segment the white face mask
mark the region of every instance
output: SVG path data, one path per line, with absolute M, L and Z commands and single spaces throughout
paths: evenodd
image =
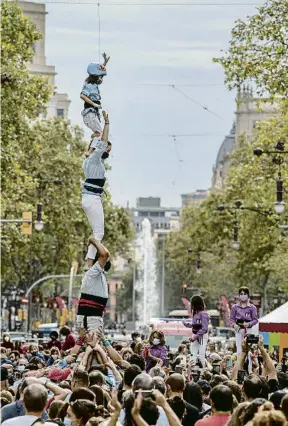
M 246 294 L 241 295 L 239 297 L 241 302 L 245 302 L 248 301 L 248 295 Z
M 137 337 L 135 340 L 136 343 L 140 343 L 142 341 L 141 337 Z
M 25 370 L 25 365 L 20 365 L 17 367 L 17 371 L 22 372 Z
M 50 356 L 53 358 L 51 359 L 57 360 L 58 358 L 59 357 L 55 354 Z
M 10 340 L 8 336 L 5 336 L 4 339 L 4 341 L 8 342 Z
M 155 337 L 152 341 L 153 345 L 159 345 L 160 344 L 160 340 L 156 338 Z

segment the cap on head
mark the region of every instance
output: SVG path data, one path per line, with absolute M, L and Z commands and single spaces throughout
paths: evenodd
M 87 73 L 92 76 L 105 76 L 107 74 L 106 71 L 100 69 L 100 64 L 94 63 L 90 63 L 87 68 Z

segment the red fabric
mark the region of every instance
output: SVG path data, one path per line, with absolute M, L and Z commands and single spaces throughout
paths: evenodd
M 230 414 L 223 413 L 219 413 L 203 419 L 199 420 L 195 423 L 195 426 L 224 426 L 229 420 L 231 416 Z
M 60 351 L 61 349 L 61 344 L 60 340 L 56 339 L 58 340 L 52 340 L 47 343 L 47 348 L 50 349 L 53 347 L 57 347 Z
M 65 351 L 70 349 L 74 347 L 75 345 L 75 340 L 72 334 L 70 334 L 66 337 L 65 341 L 62 346 L 62 350 Z
M 259 331 L 266 332 L 284 333 L 288 333 L 288 323 L 274 323 L 276 324 L 270 323 L 263 323 L 259 322 Z
M 78 305 L 85 306 L 90 305 L 100 307 L 105 307 L 105 305 L 99 303 L 94 301 L 90 300 L 83 299 L 81 298 Z
M 52 403 L 53 401 L 54 403 L 54 395 L 53 397 L 49 399 L 46 405 L 46 409 L 47 411 L 50 407 Z
M 69 368 L 59 369 L 61 368 L 54 368 L 49 372 L 48 377 L 51 381 L 56 382 L 60 382 L 66 380 L 69 375 L 70 375 L 72 370 Z
M 3 341 L 2 343 L 1 341 L 1 347 L 5 347 L 3 348 L 14 350 L 14 345 L 11 341 L 5 342 L 7 341 Z

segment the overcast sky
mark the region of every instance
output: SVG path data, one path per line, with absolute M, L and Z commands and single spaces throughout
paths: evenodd
M 224 75 L 220 66 L 212 62 L 212 58 L 221 54 L 219 50 L 227 48 L 234 21 L 238 18 L 244 18 L 255 11 L 255 5 L 263 1 L 241 0 L 226 0 L 231 6 L 195 6 L 181 5 L 194 2 L 187 0 L 173 0 L 178 6 L 164 6 L 169 1 L 159 0 L 149 0 L 162 6 L 136 6 L 131 4 L 148 2 L 123 0 L 127 5 L 120 6 L 121 0 L 104 1 L 100 8 L 101 26 L 101 50 L 111 55 L 107 75 L 101 87 L 102 105 L 110 113 L 112 150 L 109 162 L 113 168 L 108 174 L 109 185 L 115 203 L 135 205 L 137 196 L 160 196 L 164 206 L 181 206 L 180 194 L 210 187 L 213 167 L 221 142 L 232 126 L 235 108 L 235 93 L 228 92 L 224 86 Z M 68 93 L 71 100 L 70 116 L 71 122 L 82 126 L 82 102 L 79 97 L 88 64 L 98 60 L 98 29 L 97 6 L 93 4 L 53 4 L 47 4 L 46 45 L 47 64 L 56 66 L 58 91 Z M 208 112 L 166 84 L 174 84 L 189 97 L 211 110 L 214 114 Z M 176 138 L 176 145 L 170 135 L 199 135 Z M 238 7 L 236 3 L 248 3 Z M 221 1 L 209 0 L 214 4 Z M 204 0 L 197 0 L 202 5 Z M 182 85 L 198 85 L 191 87 Z M 90 132 L 86 133 L 88 139 Z

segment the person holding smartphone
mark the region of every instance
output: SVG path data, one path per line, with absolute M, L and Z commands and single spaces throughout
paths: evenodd
M 241 352 L 241 348 L 242 342 L 245 336 L 253 333 L 252 328 L 254 326 L 258 323 L 258 319 L 257 310 L 255 306 L 249 302 L 249 291 L 248 287 L 240 287 L 238 291 L 240 301 L 232 307 L 230 315 L 230 326 L 234 328 L 236 333 L 236 338 L 237 356 L 240 356 Z
M 191 298 L 191 305 L 192 319 L 182 322 L 187 327 L 192 328 L 192 336 L 190 339 L 190 352 L 191 360 L 196 361 L 198 355 L 203 368 L 205 367 L 205 357 L 206 349 L 208 338 L 208 329 L 209 317 L 206 308 L 204 300 L 201 296 L 196 295 Z

